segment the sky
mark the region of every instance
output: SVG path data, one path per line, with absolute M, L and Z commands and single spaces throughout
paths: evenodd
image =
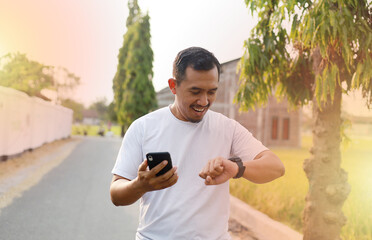
M 105 97 L 109 103 L 113 100 L 112 80 L 116 72 L 117 64 L 117 56 L 123 43 L 123 36 L 126 31 L 125 23 L 128 15 L 127 0 L 113 0 L 107 1 L 89 0 L 0 0 L 0 56 L 12 52 L 26 53 L 29 58 L 47 65 L 59 66 L 64 67 L 81 78 L 81 85 L 70 95 L 74 99 L 87 105 Z M 167 81 L 171 76 L 173 60 L 178 52 L 186 47 L 197 46 L 203 47 L 214 53 L 221 63 L 241 57 L 243 53 L 243 45 L 257 21 L 251 15 L 243 0 L 138 0 L 142 12 L 148 12 L 150 17 L 152 47 L 154 54 L 153 69 L 154 73 L 153 82 L 156 92 L 167 86 Z M 358 107 L 359 115 L 372 112 Z M 358 105 L 362 106 L 357 93 L 355 98 Z M 350 103 L 349 108 L 355 111 L 355 104 Z
M 0 56 L 10 52 L 17 52 L 26 53 L 29 58 L 47 65 L 66 67 L 69 71 L 74 73 L 81 78 L 82 85 L 73 93 L 73 98 L 87 104 L 105 96 L 109 102 L 113 100 L 112 80 L 116 72 L 117 64 L 117 55 L 123 43 L 123 36 L 126 31 L 125 23 L 128 15 L 127 1 L 121 0 L 100 1 L 92 0 L 0 0 Z M 192 46 L 200 46 L 212 51 L 221 62 L 228 61 L 240 57 L 243 52 L 243 42 L 248 36 L 253 25 L 253 21 L 242 0 L 190 0 L 186 1 L 174 0 L 139 0 L 140 9 L 144 12 L 148 12 L 150 16 L 152 48 L 154 52 L 153 72 L 154 70 L 153 84 L 157 91 L 167 86 L 167 81 L 171 76 L 173 59 L 180 50 Z

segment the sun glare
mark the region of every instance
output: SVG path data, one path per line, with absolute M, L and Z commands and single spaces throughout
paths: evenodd
M 5 55 L 4 49 L 0 41 L 0 56 L 1 58 L 4 54 Z

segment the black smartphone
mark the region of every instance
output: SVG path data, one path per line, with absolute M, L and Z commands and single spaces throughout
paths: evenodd
M 147 162 L 150 170 L 165 160 L 168 161 L 167 165 L 158 173 L 155 175 L 158 176 L 165 174 L 168 171 L 172 169 L 172 164 L 171 157 L 169 152 L 152 152 L 146 154 Z

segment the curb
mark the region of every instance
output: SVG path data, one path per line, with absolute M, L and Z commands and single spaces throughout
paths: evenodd
M 255 237 L 259 240 L 303 240 L 303 235 L 285 225 L 270 218 L 266 215 L 253 208 L 239 199 L 235 197 L 230 195 L 230 218 L 234 219 L 254 233 Z

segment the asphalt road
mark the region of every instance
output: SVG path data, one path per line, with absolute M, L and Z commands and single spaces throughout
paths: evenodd
M 85 138 L 61 164 L 53 169 L 44 176 L 39 183 L 23 193 L 21 197 L 17 198 L 8 206 L 1 210 L 0 217 L 0 240 L 18 240 L 22 239 L 33 240 L 80 240 L 86 239 L 93 240 L 108 239 L 112 240 L 135 239 L 135 231 L 138 224 L 138 204 L 127 207 L 115 207 L 111 202 L 109 194 L 109 187 L 112 175 L 111 170 L 115 161 L 116 155 L 119 149 L 121 140 L 116 138 Z

